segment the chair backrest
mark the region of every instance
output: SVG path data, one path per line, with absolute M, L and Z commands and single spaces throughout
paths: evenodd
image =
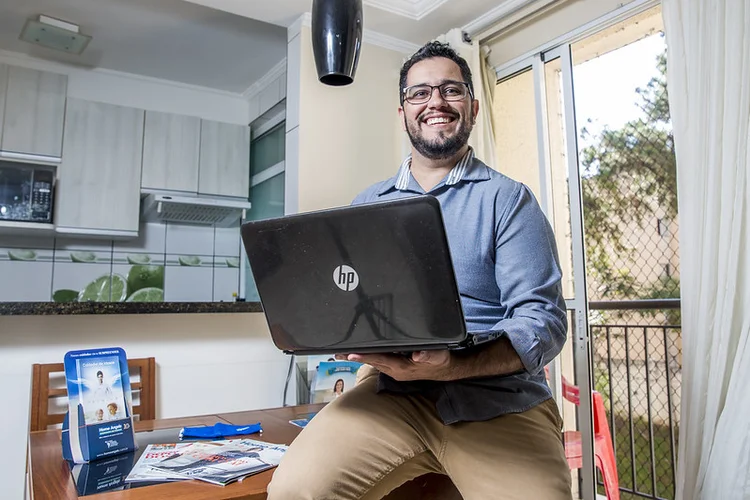
M 603 401 L 603 396 L 595 389 L 592 393 L 592 407 L 594 431 L 595 435 L 610 435 L 610 431 L 607 419 L 606 410 Z M 577 405 L 580 405 L 580 391 L 578 387 L 569 383 L 565 377 L 561 375 L 563 390 L 563 396 L 569 401 Z
M 67 405 L 67 392 L 63 363 L 33 364 L 30 431 L 36 431 L 47 430 L 48 426 L 62 424 Z M 133 416 L 141 420 L 151 420 L 155 418 L 155 358 L 128 359 L 128 365 L 133 403 Z
M 578 387 L 569 383 L 565 377 L 561 375 L 563 392 L 563 397 L 567 400 L 577 405 L 581 404 L 580 403 L 580 391 Z

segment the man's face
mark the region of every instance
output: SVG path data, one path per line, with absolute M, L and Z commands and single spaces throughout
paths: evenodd
M 422 155 L 433 160 L 449 158 L 457 153 L 467 144 L 478 110 L 478 102 L 469 95 L 458 101 L 446 101 L 441 95 L 438 89 L 434 89 L 428 102 L 420 104 L 412 104 L 405 101 L 399 111 L 404 123 L 404 129 L 407 133 L 414 148 Z M 436 86 L 449 81 L 464 82 L 459 66 L 451 60 L 443 57 L 437 57 L 418 62 L 411 67 L 407 75 L 406 86 L 425 84 Z
M 97 375 L 99 383 L 102 384 L 103 382 L 103 373 L 102 375 L 101 373 Z

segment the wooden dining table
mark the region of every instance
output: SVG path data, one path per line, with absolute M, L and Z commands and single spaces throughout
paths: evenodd
M 29 433 L 28 467 L 31 496 L 32 500 L 71 500 L 81 498 L 96 500 L 152 500 L 177 497 L 181 500 L 215 500 L 238 499 L 260 500 L 266 498 L 266 488 L 273 474 L 273 469 L 262 472 L 222 487 L 195 480 L 190 480 L 113 490 L 79 497 L 77 485 L 71 472 L 71 467 L 62 457 L 61 431 L 56 429 Z M 243 437 L 279 444 L 291 444 L 302 429 L 288 422 L 320 410 L 325 404 L 311 404 L 270 409 L 135 422 L 136 437 L 155 431 L 173 429 L 175 437 L 179 429 L 186 426 L 211 426 L 218 422 L 241 425 L 260 422 L 264 432 Z M 451 482 L 445 475 L 429 474 L 406 483 L 387 496 L 385 500 L 460 499 Z
M 240 425 L 260 422 L 264 432 L 243 437 L 279 444 L 290 444 L 302 429 L 288 422 L 302 415 L 320 410 L 325 404 L 316 404 L 284 407 L 272 409 L 168 419 L 135 422 L 136 434 L 163 429 L 177 429 L 187 426 L 211 426 L 218 422 Z M 184 500 L 265 499 L 267 486 L 274 470 L 268 470 L 223 487 L 195 480 L 189 480 L 109 491 L 81 497 L 94 500 L 178 498 Z M 78 490 L 69 465 L 62 457 L 61 430 L 30 432 L 28 461 L 30 484 L 33 500 L 66 500 L 79 498 Z

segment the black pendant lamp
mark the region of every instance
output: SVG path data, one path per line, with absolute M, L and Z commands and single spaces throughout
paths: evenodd
M 355 75 L 362 41 L 363 30 L 362 15 L 362 0 L 313 0 L 312 15 L 312 38 L 313 50 L 319 81 L 324 84 L 334 86 L 344 86 L 352 83 Z

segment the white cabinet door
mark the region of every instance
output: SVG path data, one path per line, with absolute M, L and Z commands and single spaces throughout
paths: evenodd
M 58 232 L 92 234 L 109 234 L 115 236 L 137 235 L 139 219 L 140 187 L 144 114 L 142 110 L 70 98 L 68 102 L 65 124 L 63 160 L 58 173 L 59 180 L 56 207 L 55 222 Z
M 166 113 L 147 111 L 145 119 L 143 160 L 143 168 L 141 184 L 143 188 L 162 190 L 175 190 L 196 193 L 198 189 L 198 177 L 200 146 L 200 119 L 196 117 L 184 116 Z
M 11 152 L 56 157 L 61 157 L 67 85 L 67 76 L 48 72 L 13 66 L 8 66 L 8 72 L 3 125 L 2 150 Z
M 206 120 L 201 121 L 201 139 L 199 185 L 199 193 L 237 197 L 247 199 L 249 195 L 249 170 L 250 128 L 246 126 L 235 125 Z
M 5 103 L 6 98 L 7 76 L 8 66 L 4 64 L 0 64 L 0 144 L 1 144 L 3 133 L 3 123 Z

